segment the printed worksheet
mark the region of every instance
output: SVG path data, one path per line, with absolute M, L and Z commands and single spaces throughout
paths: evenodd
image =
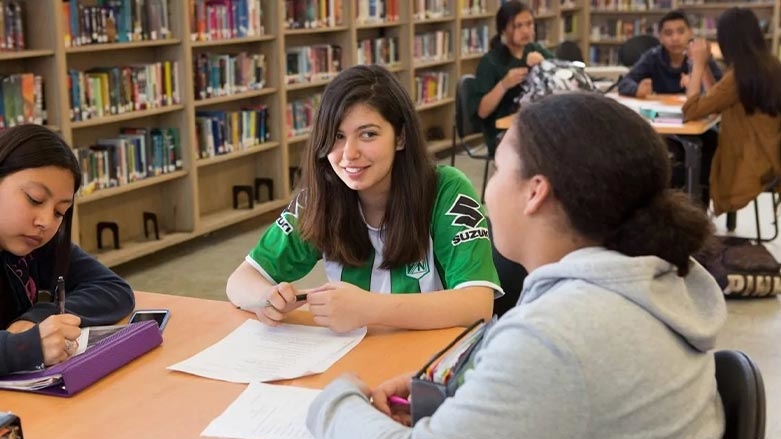
M 348 333 L 338 334 L 327 328 L 301 325 L 285 324 L 275 327 L 265 325 L 254 319 L 249 319 L 220 341 L 188 359 L 168 367 L 168 369 L 220 380 L 239 383 L 261 382 L 294 378 L 323 372 L 360 342 L 366 334 L 366 328 L 360 328 Z

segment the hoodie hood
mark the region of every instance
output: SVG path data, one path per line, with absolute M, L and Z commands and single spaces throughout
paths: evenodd
M 546 294 L 556 294 L 556 284 L 563 282 L 580 281 L 598 286 L 621 296 L 639 306 L 659 320 L 697 349 L 704 352 L 714 347 L 717 334 L 725 322 L 727 313 L 723 294 L 715 280 L 705 269 L 692 259 L 690 271 L 685 277 L 678 276 L 676 267 L 663 259 L 653 256 L 632 257 L 600 247 L 589 247 L 572 252 L 557 262 L 540 267 L 529 274 L 524 283 L 524 288 L 519 301 L 521 305 L 533 302 Z

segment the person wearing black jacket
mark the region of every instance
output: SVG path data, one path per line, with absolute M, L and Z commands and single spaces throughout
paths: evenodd
M 0 279 L 0 376 L 19 371 L 38 370 L 63 361 L 75 354 L 81 326 L 112 324 L 126 316 L 134 308 L 134 294 L 129 285 L 113 272 L 72 243 L 70 235 L 74 195 L 81 184 L 81 172 L 76 159 L 69 147 L 59 136 L 46 128 L 35 125 L 21 125 L 0 133 L 0 231 L 0 261 L 2 268 Z M 56 304 L 50 300 L 59 276 L 65 279 L 65 313 L 60 313 Z
M 634 97 L 643 98 L 653 93 L 662 94 L 680 94 L 685 93 L 690 73 L 690 68 L 687 53 L 689 43 L 692 38 L 692 31 L 687 16 L 681 11 L 675 10 L 667 13 L 659 21 L 659 36 L 661 44 L 646 51 L 619 83 L 618 88 L 619 94 Z M 722 72 L 714 60 L 710 58 L 706 73 L 703 77 L 703 86 L 706 90 L 722 78 Z

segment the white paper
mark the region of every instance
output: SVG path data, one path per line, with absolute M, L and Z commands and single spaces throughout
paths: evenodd
M 201 436 L 242 439 L 254 439 L 258 438 L 271 439 L 313 439 L 305 424 L 308 407 L 321 390 L 308 389 L 298 387 L 255 383 L 251 383 L 241 395 L 218 417 L 211 422 L 201 434 Z
M 241 383 L 260 382 L 294 378 L 323 372 L 361 341 L 366 333 L 366 328 L 360 328 L 346 334 L 337 334 L 327 328 L 311 326 L 284 324 L 277 327 L 270 327 L 250 318 L 222 340 L 186 360 L 168 367 L 168 369 L 225 381 Z

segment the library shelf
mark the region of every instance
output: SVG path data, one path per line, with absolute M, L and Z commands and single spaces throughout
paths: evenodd
M 76 197 L 76 205 L 80 206 L 90 203 L 133 191 L 167 182 L 188 176 L 188 171 L 184 170 L 178 170 L 171 172 L 146 178 L 139 180 L 120 186 L 97 190 L 87 195 L 81 195 Z
M 213 157 L 204 158 L 196 160 L 196 167 L 201 168 L 229 161 L 256 154 L 276 148 L 280 146 L 279 142 L 271 141 L 257 144 L 225 154 L 217 155 Z
M 126 112 L 121 114 L 92 118 L 80 121 L 75 121 L 71 122 L 71 127 L 73 130 L 86 128 L 144 118 L 177 111 L 184 109 L 184 106 L 180 104 L 173 104 L 175 105 L 162 106 L 144 110 Z
M 196 108 L 241 100 L 251 98 L 277 93 L 278 89 L 273 87 L 264 87 L 264 88 L 220 96 L 201 99 L 197 99 L 192 103 Z
M 177 38 L 170 38 L 166 39 L 148 40 L 122 43 L 114 43 L 90 44 L 78 46 L 66 47 L 64 51 L 68 54 L 81 53 L 89 53 L 105 51 L 123 50 L 139 48 L 145 48 L 167 46 L 173 46 L 181 44 L 181 40 Z

